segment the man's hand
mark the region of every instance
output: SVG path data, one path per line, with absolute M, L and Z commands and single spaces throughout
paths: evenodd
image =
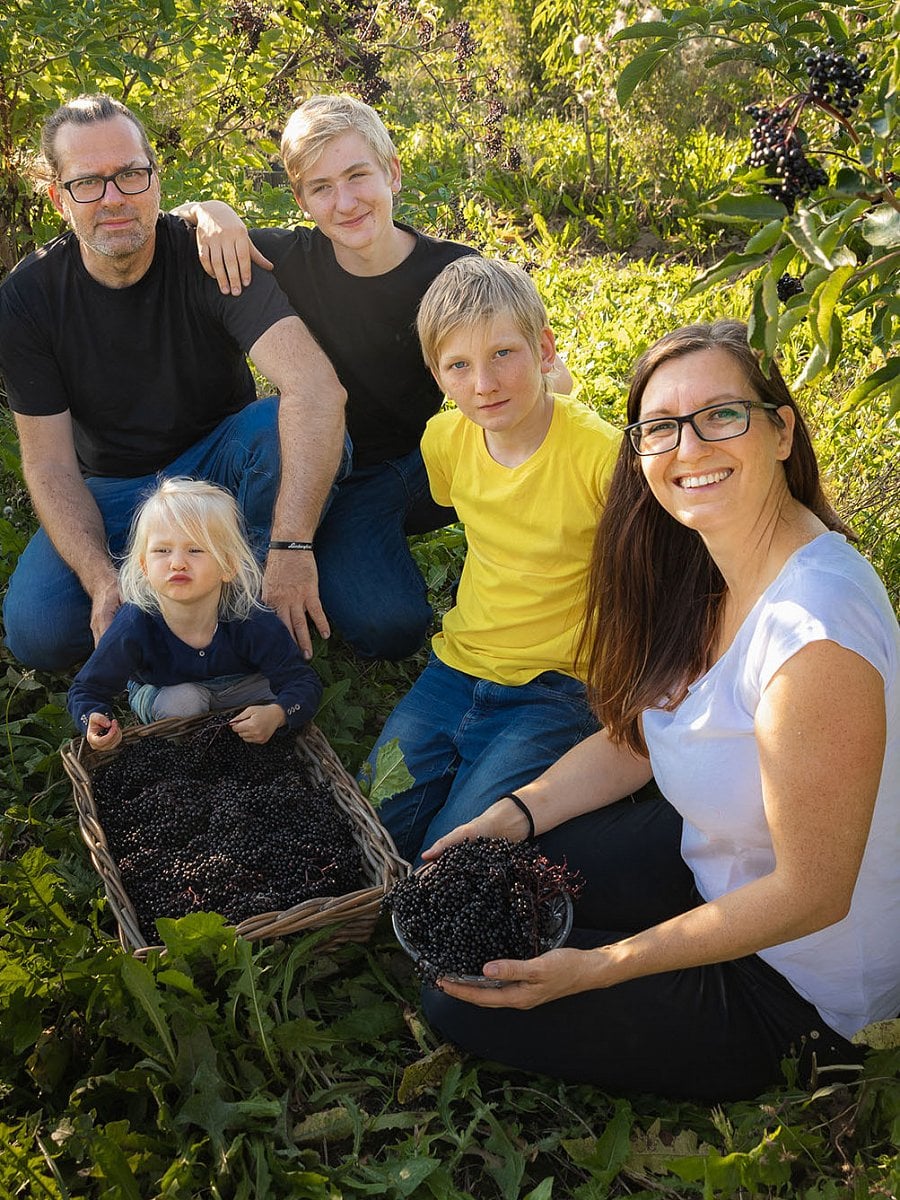
M 116 577 L 114 573 L 111 578 L 92 592 L 92 599 L 90 628 L 96 645 L 110 624 L 121 603 Z
M 330 628 L 319 598 L 317 569 L 314 556 L 310 551 L 270 551 L 265 569 L 262 598 L 264 603 L 274 610 L 285 624 L 297 643 L 305 659 L 312 658 L 312 644 L 307 621 L 311 619 L 322 638 L 330 637 Z
M 230 206 L 223 202 L 222 201 L 189 202 L 174 211 L 176 215 L 196 226 L 198 255 L 204 271 L 216 279 L 222 293 L 237 296 L 251 281 L 252 263 L 271 271 L 274 265 L 254 245 L 250 238 L 246 225 Z
M 86 740 L 93 750 L 106 751 L 114 749 L 122 740 L 122 733 L 117 719 L 111 719 L 101 712 L 90 713 L 86 735 Z
M 269 740 L 276 730 L 286 724 L 286 716 L 284 710 L 280 704 L 250 705 L 230 720 L 229 725 L 241 739 L 248 743 L 263 744 Z

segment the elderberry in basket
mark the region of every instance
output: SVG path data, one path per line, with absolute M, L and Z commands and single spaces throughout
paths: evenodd
M 481 973 L 485 962 L 498 958 L 529 959 L 565 943 L 572 926 L 572 897 L 577 893 L 576 875 L 563 865 L 551 863 L 533 843 L 512 843 L 502 838 L 479 838 L 453 845 L 437 859 L 396 883 L 385 900 L 399 943 L 413 960 L 419 976 L 433 987 L 441 978 L 488 987 L 504 986 L 502 981 L 490 980 Z
M 110 850 L 143 932 L 152 931 L 157 917 L 179 917 L 196 910 L 216 910 L 236 925 L 249 916 L 283 911 L 313 897 L 344 895 L 362 887 L 362 855 L 349 818 L 340 810 L 327 783 L 317 782 L 295 753 L 292 736 L 276 734 L 265 746 L 243 742 L 222 718 L 212 718 L 180 740 L 151 736 L 129 743 L 93 773 L 93 795 Z

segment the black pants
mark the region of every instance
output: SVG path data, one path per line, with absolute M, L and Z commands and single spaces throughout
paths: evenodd
M 484 1058 L 569 1081 L 591 1083 L 613 1093 L 643 1092 L 715 1102 L 751 1097 L 782 1081 L 781 1063 L 786 1056 L 797 1056 L 804 1083 L 814 1067 L 860 1062 L 860 1051 L 824 1024 L 813 1005 L 801 998 L 780 974 L 755 955 L 738 960 L 658 974 L 560 999 L 527 1011 L 483 1008 L 457 1001 L 432 988 L 423 989 L 424 1010 L 431 1024 L 450 1040 Z M 581 872 L 585 885 L 575 907 L 575 926 L 567 945 L 586 948 L 609 944 L 679 914 L 701 903 L 691 873 L 680 857 L 681 818 L 658 794 L 627 800 L 569 822 L 541 838 L 542 849 L 554 862 L 564 860 Z

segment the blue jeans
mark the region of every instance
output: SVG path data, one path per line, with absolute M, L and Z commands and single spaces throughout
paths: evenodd
M 572 747 L 599 728 L 588 707 L 584 687 L 578 680 L 551 670 L 518 687 L 501 685 L 451 669 L 433 654 L 421 676 L 391 714 L 368 760 L 373 768 L 381 745 L 397 738 L 415 786 L 384 801 L 379 817 L 391 834 L 401 855 L 411 861 L 446 832 L 480 814 L 503 794 L 533 780 Z
M 132 478 L 89 477 L 84 480 L 103 517 L 111 557 L 118 558 L 123 553 L 134 511 L 162 476 L 181 475 L 207 479 L 231 490 L 245 518 L 250 540 L 260 560 L 264 558 L 280 471 L 276 396 L 255 401 L 229 418 L 158 473 Z M 45 671 L 64 671 L 87 657 L 94 650 L 90 624 L 91 602 L 74 573 L 59 556 L 43 529 L 39 529 L 24 551 L 10 580 L 3 608 L 7 647 L 20 662 Z
M 339 485 L 331 505 L 317 533 L 315 543 L 322 604 L 335 631 L 360 654 L 367 657 L 397 660 L 413 655 L 424 642 L 432 617 L 425 584 L 407 545 L 407 534 L 427 532 L 457 520 L 454 510 L 437 506 L 431 498 L 422 456 L 418 448 L 404 457 L 380 464 L 354 469 Z

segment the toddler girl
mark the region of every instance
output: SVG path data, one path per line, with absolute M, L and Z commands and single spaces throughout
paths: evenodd
M 231 494 L 214 484 L 182 478 L 164 479 L 137 511 L 118 580 L 124 603 L 83 668 L 78 672 L 68 694 L 68 710 L 93 749 L 110 750 L 123 736 L 111 709 L 112 698 L 127 687 L 132 708 L 144 724 L 165 717 L 184 717 L 246 705 L 229 723 L 244 741 L 264 744 L 279 727 L 299 728 L 314 715 L 323 688 L 280 619 L 257 601 L 262 575 L 242 532 L 239 512 Z

